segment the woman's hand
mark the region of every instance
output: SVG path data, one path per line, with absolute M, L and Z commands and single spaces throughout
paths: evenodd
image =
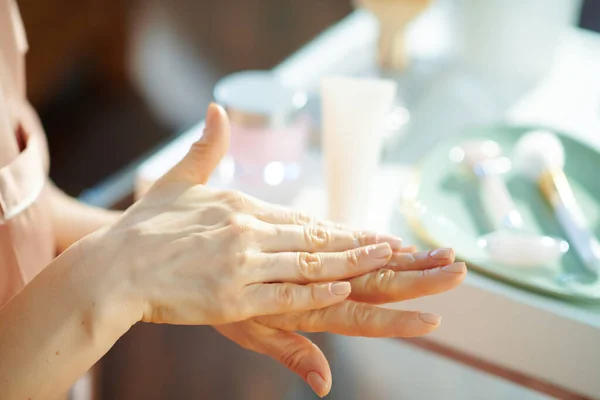
M 349 280 L 352 285 L 352 292 L 346 301 L 320 310 L 254 318 L 250 320 L 214 327 L 222 334 L 245 348 L 268 355 L 280 362 L 304 379 L 319 396 L 327 395 L 331 387 L 331 372 L 327 360 L 321 351 L 309 339 L 293 331 L 326 332 L 351 336 L 380 337 L 413 337 L 429 333 L 438 328 L 441 318 L 437 315 L 386 309 L 371 305 L 395 302 L 435 294 L 452 289 L 462 282 L 466 275 L 465 263 L 454 263 L 454 252 L 450 249 L 442 249 L 426 252 L 414 252 L 408 248 L 394 254 L 391 260 L 384 268 Z
M 204 178 L 196 175 L 201 163 L 206 162 L 203 141 L 198 141 L 181 162 L 155 184 L 143 199 L 129 209 L 118 221 L 82 243 L 88 258 L 109 266 L 108 272 L 104 266 L 95 269 L 98 277 L 109 276 L 106 289 L 118 293 L 134 323 L 140 320 L 148 322 L 182 324 L 221 324 L 243 320 L 256 316 L 306 311 L 326 307 L 344 300 L 350 294 L 350 283 L 337 281 L 362 275 L 387 265 L 392 255 L 392 244 L 396 250 L 402 245 L 396 238 L 374 235 L 357 235 L 347 230 L 324 227 L 318 224 L 307 226 L 296 224 L 299 215 L 270 205 L 236 192 L 216 190 L 200 185 Z M 214 131 L 221 135 L 229 131 L 226 116 L 220 107 L 212 106 L 208 111 L 206 138 Z

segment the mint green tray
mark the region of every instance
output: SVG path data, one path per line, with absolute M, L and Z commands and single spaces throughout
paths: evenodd
M 509 267 L 486 260 L 486 254 L 477 245 L 477 238 L 491 230 L 486 226 L 476 187 L 477 183 L 462 166 L 451 161 L 449 155 L 450 149 L 469 139 L 491 139 L 498 142 L 507 156 L 511 157 L 514 145 L 521 136 L 534 128 L 528 127 L 489 126 L 469 129 L 463 135 L 440 143 L 423 159 L 410 189 L 406 191 L 403 208 L 412 228 L 418 236 L 430 246 L 448 246 L 454 248 L 458 258 L 465 261 L 470 268 L 515 285 L 535 291 L 569 300 L 600 302 L 600 281 L 584 270 L 572 248 L 557 264 L 536 268 Z M 593 233 L 600 237 L 600 153 L 581 143 L 558 133 L 566 151 L 566 163 L 565 172 L 571 183 L 576 197 L 588 219 L 588 223 Z M 507 174 L 507 184 L 518 208 L 523 215 L 527 232 L 562 237 L 568 240 L 554 217 L 551 209 L 536 186 L 514 172 Z

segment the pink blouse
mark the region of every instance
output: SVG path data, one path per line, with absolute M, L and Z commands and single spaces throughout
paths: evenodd
M 56 249 L 46 198 L 46 187 L 49 165 L 47 148 L 44 133 L 36 114 L 26 98 L 24 63 L 24 57 L 28 47 L 23 26 L 15 0 L 0 0 L 0 306 L 6 302 L 36 276 L 54 257 Z

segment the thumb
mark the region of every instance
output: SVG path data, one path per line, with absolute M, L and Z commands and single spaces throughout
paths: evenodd
M 257 344 L 260 352 L 269 356 L 278 361 L 305 380 L 314 392 L 320 397 L 326 396 L 330 392 L 332 378 L 329 364 L 326 358 L 320 349 L 311 341 L 306 337 L 293 332 L 278 331 L 276 334 L 269 337 L 260 337 Z
M 230 138 L 230 127 L 228 117 L 224 109 L 215 103 L 211 103 L 207 109 L 206 118 L 206 123 L 203 135 L 199 140 L 194 143 L 184 158 L 160 179 L 163 182 L 184 182 L 194 185 L 206 183 L 221 160 L 228 150 Z

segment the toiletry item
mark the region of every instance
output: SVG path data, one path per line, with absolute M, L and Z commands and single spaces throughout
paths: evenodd
M 230 75 L 220 80 L 214 88 L 214 100 L 224 106 L 229 116 L 231 127 L 231 140 L 230 153 L 234 161 L 235 179 L 241 184 L 246 183 L 250 186 L 264 185 L 276 186 L 288 181 L 294 181 L 299 177 L 301 170 L 301 162 L 306 149 L 310 126 L 308 117 L 304 110 L 307 100 L 306 94 L 287 86 L 269 71 L 245 71 Z
M 489 77 L 513 80 L 526 84 L 541 78 L 553 64 L 555 51 L 562 35 L 568 28 L 577 25 L 582 0 L 456 0 L 456 13 L 455 20 L 458 39 L 459 61 L 471 70 Z
M 565 162 L 565 155 L 563 146 L 559 138 L 551 132 L 541 130 L 531 132 L 525 135 L 516 143 L 515 150 L 517 167 L 530 179 L 538 184 L 541 191 L 552 207 L 558 220 L 586 269 L 594 274 L 600 273 L 600 242 L 592 234 L 587 226 L 585 217 L 574 195 L 570 184 L 563 170 Z
M 569 249 L 568 243 L 559 238 L 528 234 L 523 231 L 523 219 L 514 202 L 504 180 L 504 174 L 510 170 L 511 166 L 510 160 L 502 155 L 502 150 L 497 142 L 490 140 L 468 141 L 450 150 L 450 158 L 456 161 L 464 163 L 478 180 L 481 204 L 491 225 L 492 232 L 482 236 L 478 241 L 478 246 L 484 249 L 488 254 L 491 260 L 508 266 L 523 267 L 536 267 L 553 264 L 563 256 Z
M 384 70 L 401 70 L 405 69 L 409 61 L 405 41 L 405 32 L 408 24 L 412 21 L 423 11 L 429 6 L 432 0 L 355 0 L 355 6 L 364 8 L 374 14 L 378 20 L 380 25 L 379 42 L 379 56 L 378 54 L 379 66 Z
M 478 239 L 478 246 L 486 251 L 491 261 L 497 262 L 507 266 L 528 268 L 529 267 L 542 267 L 555 264 L 569 249 L 569 245 L 566 241 L 553 237 L 527 234 L 519 231 L 502 230 L 498 230 L 482 236 Z
M 514 229 L 520 229 L 523 225 L 522 216 L 517 209 L 505 183 L 503 175 L 509 171 L 511 167 L 510 159 L 502 156 L 502 150 L 496 141 L 489 140 L 485 141 L 471 141 L 463 143 L 460 147 L 464 155 L 464 161 L 473 174 L 478 178 L 480 186 L 481 203 L 487 215 L 494 230 L 503 228 Z
M 322 119 L 322 139 L 326 172 L 329 218 L 335 221 L 360 226 L 364 225 L 372 185 L 378 170 L 384 133 L 386 128 L 385 121 L 394 103 L 396 92 L 396 83 L 389 80 L 332 76 L 322 78 L 321 85 Z

